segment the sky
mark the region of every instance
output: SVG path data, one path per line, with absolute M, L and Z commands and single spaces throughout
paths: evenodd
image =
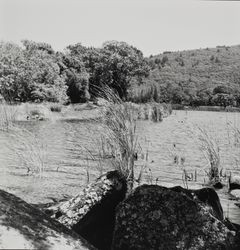
M 55 50 L 62 50 L 70 44 L 81 43 L 86 46 L 100 47 L 105 41 L 112 40 L 124 41 L 140 49 L 146 56 L 158 54 L 164 51 L 174 51 L 212 47 L 219 45 L 235 45 L 240 44 L 240 1 L 209 1 L 187 0 L 0 0 L 0 40 L 7 41 L 11 41 L 20 44 L 20 40 L 27 39 L 39 42 L 45 42 L 51 44 Z

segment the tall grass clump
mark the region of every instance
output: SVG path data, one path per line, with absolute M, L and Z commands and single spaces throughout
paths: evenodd
M 136 129 L 138 113 L 135 106 L 131 103 L 125 103 L 120 99 L 118 95 L 108 88 L 104 88 L 100 93 L 101 97 L 108 101 L 108 105 L 105 106 L 102 110 L 102 126 L 103 136 L 102 141 L 106 144 L 104 148 L 110 149 L 112 157 L 110 161 L 111 166 L 115 169 L 121 172 L 126 179 L 128 184 L 129 191 L 131 191 L 134 185 L 134 180 L 139 179 L 142 172 L 140 171 L 138 178 L 135 178 L 136 171 L 135 160 L 137 159 L 137 155 L 140 149 L 140 146 Z
M 50 103 L 50 108 L 51 112 L 61 112 L 62 110 L 62 105 L 57 103 L 52 103 L 51 105 Z
M 161 92 L 159 86 L 155 83 L 150 82 L 145 84 L 137 85 L 132 87 L 129 93 L 128 100 L 132 102 L 138 103 L 157 102 L 159 103 L 160 102 Z
M 15 167 L 26 169 L 28 175 L 42 175 L 47 163 L 47 150 L 46 145 L 31 132 L 26 129 L 16 126 L 12 128 L 11 132 L 7 134 L 7 146 L 9 149 L 10 153 L 9 157 L 11 157 L 11 162 L 12 160 Z
M 220 150 L 219 145 L 216 139 L 211 136 L 207 130 L 198 126 L 196 128 L 195 136 L 197 136 L 197 139 L 199 143 L 200 148 L 204 155 L 206 160 L 208 161 L 207 169 L 205 169 L 205 173 L 206 173 L 210 183 L 213 184 L 220 181 L 221 171 Z
M 13 126 L 13 124 L 16 119 L 16 115 L 17 107 L 12 105 L 9 105 L 5 103 L 0 103 L 0 130 L 5 131 L 9 131 Z

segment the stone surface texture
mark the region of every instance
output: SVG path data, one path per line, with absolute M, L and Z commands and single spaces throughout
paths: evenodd
M 135 189 L 133 193 L 117 207 L 116 222 L 112 246 L 112 250 L 123 250 L 144 249 L 153 250 L 184 249 L 199 250 L 207 249 L 211 250 L 224 249 L 239 249 L 236 242 L 236 232 L 228 229 L 222 221 L 222 209 L 217 195 L 214 190 L 204 189 L 195 191 L 191 190 L 186 190 L 180 187 L 168 188 L 155 185 L 144 185 Z
M 71 250 L 76 249 L 80 250 L 95 249 L 84 239 L 56 221 L 50 218 L 45 214 L 16 196 L 1 190 L 0 191 L 0 249 L 22 249 L 57 250 Z
M 126 179 L 117 171 L 111 171 L 101 176 L 94 182 L 88 185 L 80 194 L 65 202 L 47 208 L 46 212 L 50 214 L 62 224 L 73 230 L 86 239 L 92 244 L 99 249 L 107 250 L 111 248 L 112 237 L 115 223 L 115 208 L 125 197 L 127 189 Z

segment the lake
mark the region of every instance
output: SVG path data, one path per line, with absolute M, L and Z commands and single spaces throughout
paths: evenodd
M 17 122 L 18 127 L 23 128 L 16 131 L 14 136 L 10 133 L 0 131 L 0 188 L 15 194 L 30 203 L 40 203 L 49 202 L 53 199 L 59 199 L 75 195 L 86 186 L 88 182 L 94 180 L 100 173 L 111 169 L 107 160 L 100 165 L 95 159 L 101 147 L 101 125 L 97 122 L 69 120 L 62 120 Z M 141 148 L 138 159 L 135 163 L 138 169 L 145 165 L 145 173 L 143 182 L 162 185 L 170 187 L 176 185 L 187 186 L 183 179 L 183 170 L 192 178 L 187 182 L 188 188 L 201 188 L 207 180 L 205 172 L 209 165 L 204 153 L 197 128 L 204 128 L 209 136 L 215 139 L 220 151 L 221 165 L 224 173 L 240 174 L 240 145 L 236 131 L 240 126 L 240 113 L 196 111 L 173 111 L 172 115 L 166 118 L 160 123 L 154 123 L 150 121 L 138 121 L 137 130 L 139 141 Z M 235 222 L 240 224 L 240 209 L 235 205 L 236 201 L 230 200 L 226 188 L 218 192 L 223 206 L 225 215 Z M 147 161 L 141 159 L 141 154 L 149 153 Z

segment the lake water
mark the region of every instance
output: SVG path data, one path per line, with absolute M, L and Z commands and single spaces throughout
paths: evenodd
M 64 197 L 75 195 L 86 186 L 89 180 L 94 180 L 101 172 L 111 169 L 107 163 L 101 166 L 91 159 L 97 155 L 100 144 L 100 136 L 101 126 L 96 122 L 90 122 L 74 120 L 54 120 L 56 121 L 26 122 L 19 122 L 17 126 L 26 129 L 17 131 L 14 136 L 5 132 L 0 132 L 0 188 L 15 194 L 28 202 L 37 203 L 50 202 L 52 198 L 60 199 Z M 215 139 L 220 151 L 221 166 L 228 175 L 229 171 L 240 176 L 240 144 L 237 139 L 236 129 L 240 127 L 240 113 L 235 113 L 192 111 L 173 111 L 172 115 L 159 124 L 148 121 L 139 121 L 137 126 L 141 151 L 139 155 L 148 153 L 148 160 L 144 162 L 140 156 L 135 165 L 139 168 L 144 164 L 146 168 L 144 182 L 168 186 L 183 185 L 183 169 L 187 172 L 189 176 L 196 176 L 196 180 L 189 180 L 187 184 L 189 188 L 201 188 L 207 178 L 204 170 L 210 165 L 204 155 L 204 150 L 199 146 L 203 145 L 199 139 L 198 128 L 204 128 L 209 136 Z M 236 201 L 230 200 L 226 188 L 218 192 L 226 215 L 236 223 L 240 223 L 240 209 L 235 205 Z M 40 174 L 36 170 L 41 169 Z

